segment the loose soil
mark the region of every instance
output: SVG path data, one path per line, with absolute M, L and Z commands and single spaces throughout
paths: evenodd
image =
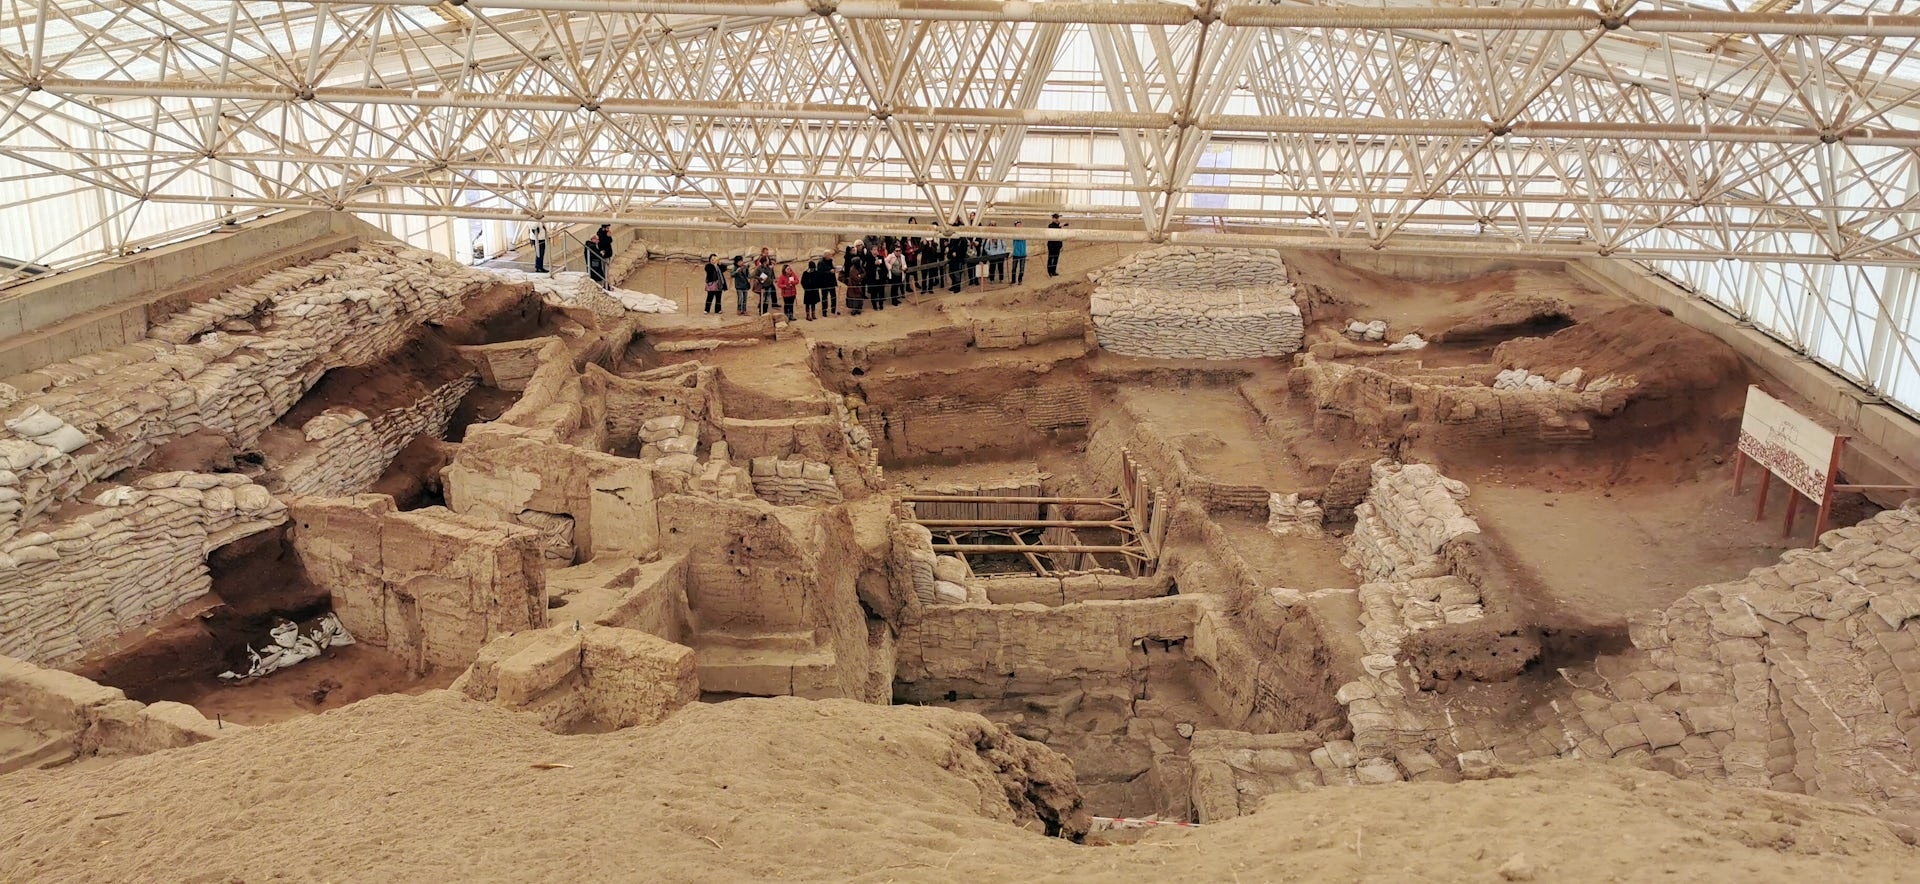
M 1737 579 L 1753 568 L 1775 564 L 1783 550 L 1812 545 L 1812 517 L 1804 513 L 1794 537 L 1781 538 L 1783 504 L 1776 495 L 1770 519 L 1754 521 L 1752 482 L 1743 498 L 1732 496 L 1730 474 L 1674 485 L 1621 486 L 1617 492 L 1567 492 L 1500 482 L 1471 482 L 1467 506 L 1489 534 L 1497 536 L 1515 564 L 1535 577 L 1532 613 L 1544 621 L 1592 625 L 1620 625 L 1632 613 L 1662 609 L 1696 586 Z
M 137 880 L 171 868 L 181 880 L 625 880 L 642 868 L 651 880 L 1016 881 L 1311 881 L 1916 880 L 1919 856 L 1883 823 L 1854 809 L 1794 795 L 1696 785 L 1646 771 L 1557 762 L 1484 782 L 1326 789 L 1271 798 L 1257 814 L 1198 829 L 1158 831 L 1132 847 L 1084 847 L 1013 828 L 1003 788 L 964 734 L 971 717 L 953 711 L 779 699 L 693 705 L 658 727 L 561 737 L 540 730 L 532 719 L 435 692 L 421 697 L 387 697 L 190 747 L 78 769 L 19 772 L 0 779 L 0 879 L 23 881 Z
M 249 726 L 271 724 L 345 706 L 370 697 L 387 694 L 416 694 L 447 687 L 460 673 L 448 670 L 436 670 L 419 677 L 408 673 L 404 664 L 380 648 L 356 644 L 329 649 L 321 656 L 259 678 L 230 683 L 215 679 L 195 679 L 166 682 L 143 692 L 141 699 L 150 702 L 167 700 L 191 704 L 206 717 Z
M 1121 394 L 1150 422 L 1161 426 L 1197 474 L 1221 484 L 1258 486 L 1274 491 L 1294 491 L 1306 488 L 1311 482 L 1290 453 L 1268 436 L 1258 416 L 1236 390 L 1199 388 L 1176 390 L 1133 388 Z

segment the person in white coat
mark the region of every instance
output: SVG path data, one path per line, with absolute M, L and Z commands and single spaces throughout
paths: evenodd
M 528 240 L 534 251 L 534 273 L 546 273 L 545 259 L 548 241 L 548 235 L 543 223 L 535 220 L 529 227 L 527 232 Z

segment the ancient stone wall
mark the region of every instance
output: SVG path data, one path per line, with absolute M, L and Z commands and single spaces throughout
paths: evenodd
M 162 473 L 102 492 L 88 511 L 68 518 L 40 521 L 33 530 L 0 543 L 0 654 L 49 665 L 74 662 L 95 644 L 147 624 L 212 590 L 205 556 L 216 547 L 285 522 L 285 508 L 264 489 L 238 474 Z
M 291 540 L 310 578 L 331 595 L 335 614 L 356 640 L 386 649 L 418 672 L 431 667 L 466 667 L 489 640 L 500 635 L 546 624 L 547 597 L 537 531 L 508 522 L 465 516 L 440 507 L 398 513 L 386 495 L 360 495 L 349 498 L 302 498 L 293 500 Z
M 1097 283 L 1090 307 L 1101 348 L 1110 352 L 1150 358 L 1225 359 L 1284 355 L 1300 350 L 1305 326 L 1283 263 L 1277 254 L 1244 250 L 1173 247 L 1145 250 L 1092 275 Z

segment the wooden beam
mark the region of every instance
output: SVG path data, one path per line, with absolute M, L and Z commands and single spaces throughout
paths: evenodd
M 949 544 L 933 544 L 934 552 L 1005 553 L 1117 553 L 1135 555 L 1142 555 L 1142 551 L 1134 546 L 1051 544 L 1032 545 L 1018 544 Z
M 1068 528 L 1097 528 L 1123 530 L 1130 530 L 1130 526 L 1122 520 L 1050 520 L 1046 519 L 1024 520 L 1011 519 L 1005 520 L 981 519 L 913 519 L 912 521 L 931 529 L 968 528 L 990 529 L 1063 527 Z
M 1020 504 L 1100 505 L 1108 506 L 1117 509 L 1123 509 L 1121 501 L 1111 498 L 1065 498 L 1047 497 L 916 495 L 908 494 L 901 498 L 904 502 L 925 503 L 995 503 Z
M 1042 565 L 1037 555 L 1033 552 L 1024 552 L 1025 557 L 1033 568 L 1038 576 L 1044 577 L 1049 576 L 1049 570 Z M 1015 544 L 1023 547 L 1027 546 L 1022 537 L 1015 531 L 1006 532 Z

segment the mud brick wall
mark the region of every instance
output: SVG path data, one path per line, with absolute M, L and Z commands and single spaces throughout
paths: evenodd
M 1083 432 L 1091 419 L 1092 405 L 1089 388 L 1078 379 L 1039 381 L 1033 384 L 978 399 L 960 393 L 968 387 L 962 378 L 950 386 L 955 395 L 928 395 L 889 401 L 873 401 L 858 414 L 861 425 L 885 457 L 901 461 L 960 456 L 1015 449 L 1025 450 L 1059 435 Z
M 958 325 L 948 325 L 927 329 L 913 330 L 903 337 L 852 345 L 817 342 L 812 344 L 809 355 L 815 374 L 824 379 L 844 379 L 864 376 L 872 370 L 876 362 L 935 353 L 956 353 L 966 351 L 973 340 L 973 333 L 970 328 Z
M 134 755 L 185 746 L 245 731 L 245 726 L 209 721 L 195 708 L 179 702 L 141 703 L 127 698 L 124 692 L 60 670 L 41 668 L 23 660 L 0 656 L 0 714 L 15 720 L 24 719 L 27 727 L 48 737 L 59 736 L 68 738 L 67 751 L 76 757 Z M 0 751 L 0 764 L 10 759 Z
M 1198 632 L 1192 653 L 1214 671 L 1211 701 L 1217 710 L 1242 726 L 1257 730 L 1340 729 L 1340 708 L 1330 699 L 1334 681 L 1325 640 L 1295 591 L 1267 587 L 1224 529 L 1189 502 L 1174 513 L 1175 533 L 1187 525 L 1198 525 L 1204 552 L 1196 558 L 1162 562 L 1162 573 L 1173 572 L 1178 583 L 1222 588 L 1218 601 Z
M 972 345 L 978 349 L 1016 349 L 1059 340 L 1085 340 L 1090 327 L 1088 315 L 1080 310 L 1027 312 L 1010 315 L 976 315 L 963 310 L 958 312 L 972 333 Z
M 513 523 L 465 516 L 440 507 L 398 513 L 390 496 L 361 495 L 350 498 L 295 498 L 291 506 L 293 546 L 312 580 L 331 594 L 335 614 L 357 640 L 385 648 L 418 672 L 431 667 L 467 667 L 489 640 L 504 634 L 546 625 L 547 596 L 539 533 Z
M 474 699 L 538 714 L 544 727 L 559 733 L 653 725 L 700 697 L 693 650 L 637 630 L 596 625 L 578 629 L 571 622 L 548 629 L 513 634 L 490 642 L 452 688 Z
M 1239 484 L 1204 475 L 1195 468 L 1176 444 L 1163 435 L 1164 429 L 1159 423 L 1147 418 L 1123 394 L 1116 402 L 1117 407 L 1103 413 L 1095 426 L 1087 449 L 1089 464 L 1110 475 L 1119 475 L 1122 448 L 1132 451 L 1138 462 L 1151 473 L 1150 482 L 1168 492 L 1172 505 L 1192 501 L 1208 512 L 1238 512 L 1265 517 L 1268 511 L 1269 491 L 1263 487 Z
M 694 363 L 683 363 L 627 377 L 616 376 L 597 366 L 588 366 L 585 371 L 589 388 L 601 393 L 607 405 L 606 434 L 609 440 L 631 442 L 638 439 L 642 424 L 649 418 L 669 414 L 680 414 L 695 422 L 712 423 L 720 418 L 716 380 L 717 370 Z M 719 438 L 717 430 L 703 431 L 702 441 L 709 444 Z
M 1284 266 L 1277 254 L 1245 250 L 1164 247 L 1144 251 L 1092 275 L 1097 283 L 1090 309 L 1100 346 L 1111 353 L 1152 358 L 1187 359 L 1227 359 L 1285 355 L 1301 349 L 1305 326 Z
M 365 491 L 376 482 L 407 443 L 421 436 L 442 436 L 454 411 L 479 380 L 475 374 L 444 384 L 410 405 L 370 417 L 355 409 L 332 409 L 308 421 L 301 429 L 307 443 L 289 463 L 276 465 L 272 475 L 262 483 L 276 493 L 305 496 L 346 496 Z
M 452 464 L 444 471 L 446 499 L 453 511 L 485 519 L 510 520 L 527 511 L 566 516 L 573 520 L 573 540 L 583 561 L 608 556 L 645 559 L 659 549 L 660 520 L 656 516 L 653 473 L 643 462 L 590 449 L 547 441 L 522 429 L 489 423 L 472 426 Z
M 725 669 L 735 682 L 719 681 L 718 667 L 703 667 L 702 682 L 707 690 L 762 695 L 790 694 L 814 698 L 878 699 L 867 695 L 871 680 L 870 637 L 858 587 L 861 571 L 873 562 L 846 506 L 823 508 L 777 507 L 757 499 L 731 500 L 669 494 L 659 499 L 662 550 L 687 557 L 687 599 L 696 647 L 768 641 L 787 650 L 782 662 Z
M 263 488 L 236 474 L 164 473 L 104 492 L 93 511 L 58 521 L 41 521 L 37 529 L 0 543 L 0 654 L 46 665 L 68 664 L 82 657 L 90 646 L 147 624 L 212 590 L 205 556 L 215 548 L 286 521 L 285 508 Z
M 539 365 L 529 377 L 520 397 L 492 423 L 529 430 L 558 442 L 601 450 L 607 440 L 609 402 L 603 397 L 594 394 L 605 388 L 598 376 L 583 374 L 563 342 L 555 339 L 538 353 Z
M 541 362 L 541 352 L 550 344 L 561 340 L 553 336 L 481 345 L 459 346 L 454 349 L 476 367 L 484 384 L 505 391 L 523 391 Z
M 1184 641 L 1192 636 L 1203 606 L 1201 598 L 1174 596 L 1140 601 L 1092 601 L 1053 607 L 1034 604 L 928 606 L 917 623 L 902 627 L 897 643 L 896 694 L 914 701 L 936 700 L 952 690 L 971 697 L 999 697 L 1011 694 L 1058 692 L 1061 682 L 1115 683 L 1130 680 L 1147 665 L 1147 655 L 1134 647 L 1137 640 Z
M 1497 390 L 1481 384 L 1420 374 L 1409 376 L 1364 365 L 1336 362 L 1303 355 L 1289 379 L 1293 394 L 1309 398 L 1315 409 L 1315 429 L 1324 433 L 1355 432 L 1365 440 L 1396 439 L 1417 434 L 1423 443 L 1438 446 L 1485 444 L 1492 441 L 1510 445 L 1553 446 L 1584 443 L 1593 440 L 1592 419 L 1616 414 L 1626 403 L 1626 390 L 1619 388 L 1595 392 L 1556 388 L 1544 390 Z

